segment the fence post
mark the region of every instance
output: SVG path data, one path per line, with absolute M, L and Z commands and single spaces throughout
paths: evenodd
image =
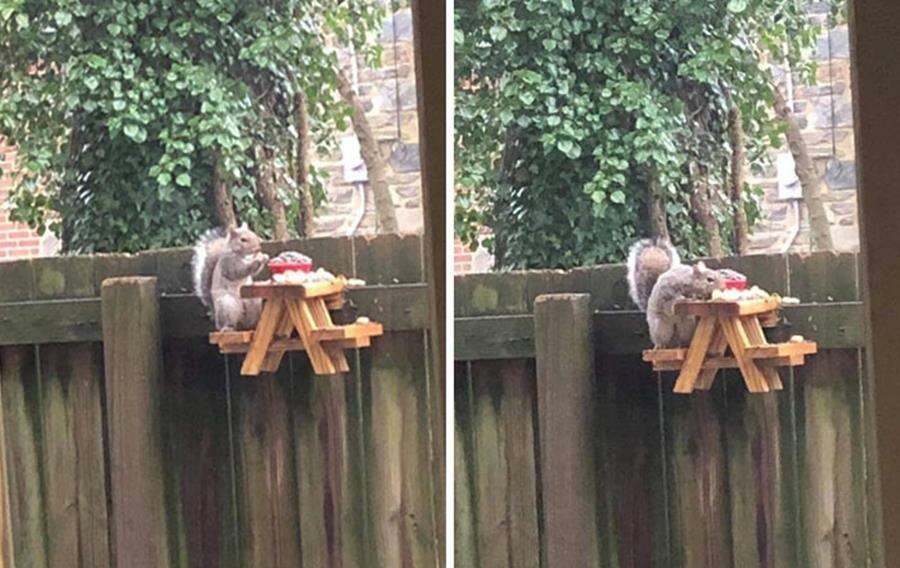
M 101 306 L 107 414 L 107 436 L 109 447 L 111 506 L 111 537 L 112 550 L 117 566 L 148 566 L 161 567 L 169 565 L 164 495 L 164 480 L 160 437 L 159 388 L 162 372 L 161 339 L 157 279 L 150 277 L 125 277 L 105 280 L 102 285 Z
M 593 395 L 594 369 L 590 294 L 551 294 L 539 296 L 535 301 L 534 313 L 541 482 L 544 525 L 542 547 L 545 565 L 554 568 L 597 566 L 599 562 L 594 458 L 595 400 Z

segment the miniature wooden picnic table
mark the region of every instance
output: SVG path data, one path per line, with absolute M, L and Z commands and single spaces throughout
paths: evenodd
M 328 310 L 343 307 L 346 280 L 340 277 L 333 281 L 302 284 L 263 282 L 242 286 L 241 298 L 259 298 L 263 300 L 262 312 L 255 330 L 214 332 L 210 334 L 210 343 L 219 345 L 221 353 L 247 353 L 241 368 L 241 375 L 255 376 L 263 372 L 274 372 L 279 367 L 286 351 L 306 350 L 315 374 L 332 374 L 350 371 L 344 349 L 368 347 L 372 337 L 383 334 L 383 326 L 379 323 L 371 322 L 335 325 Z
M 691 315 L 699 318 L 691 343 L 687 349 L 648 349 L 643 352 L 643 360 L 653 363 L 654 371 L 680 371 L 674 389 L 676 393 L 690 393 L 694 390 L 710 390 L 719 368 L 739 368 L 748 390 L 753 393 L 763 393 L 784 388 L 776 367 L 803 365 L 806 355 L 817 353 L 817 344 L 812 341 L 801 340 L 772 344 L 768 343 L 762 328 L 774 326 L 777 322 L 777 313 L 781 306 L 780 298 L 773 296 L 762 299 L 731 301 L 720 300 L 700 301 L 689 300 L 676 303 L 674 310 L 676 315 Z

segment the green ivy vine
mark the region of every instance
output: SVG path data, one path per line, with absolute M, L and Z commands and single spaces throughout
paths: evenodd
M 214 222 L 212 191 L 214 169 L 231 191 L 239 217 L 265 233 L 272 223 L 256 192 L 257 150 L 264 148 L 283 171 L 289 171 L 297 135 L 292 118 L 294 93 L 305 92 L 316 151 L 327 152 L 335 131 L 343 129 L 350 114 L 337 93 L 338 47 L 353 45 L 374 64 L 381 54 L 370 39 L 380 28 L 384 11 L 377 0 L 338 2 L 328 0 L 257 1 L 249 0 L 43 0 L 0 0 L 0 136 L 18 148 L 20 168 L 14 173 L 16 186 L 10 197 L 11 217 L 42 231 L 49 229 L 61 234 L 66 251 L 127 251 L 187 244 Z M 285 175 L 278 188 L 291 213 L 298 208 L 293 176 Z M 322 172 L 312 171 L 312 188 L 322 196 Z
M 810 55 L 819 31 L 807 16 L 807 3 L 799 0 L 656 0 L 459 0 L 455 11 L 456 87 L 456 234 L 470 245 L 483 241 L 496 255 L 501 268 L 566 267 L 622 260 L 632 240 L 648 233 L 648 187 L 660 193 L 670 235 L 689 256 L 705 254 L 709 238 L 692 215 L 691 192 L 700 175 L 710 180 L 712 209 L 727 245 L 733 214 L 727 193 L 730 150 L 727 125 L 730 108 L 741 109 L 747 158 L 753 168 L 764 168 L 767 150 L 782 144 L 783 131 L 773 114 L 773 63 L 789 62 L 795 74 L 810 81 L 816 74 Z M 759 189 L 746 185 L 742 202 L 751 221 L 758 216 Z

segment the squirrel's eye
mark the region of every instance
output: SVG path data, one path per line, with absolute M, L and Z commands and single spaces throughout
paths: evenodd
M 711 276 L 709 276 L 708 275 L 707 280 L 709 283 L 713 283 L 715 280 L 715 278 Z

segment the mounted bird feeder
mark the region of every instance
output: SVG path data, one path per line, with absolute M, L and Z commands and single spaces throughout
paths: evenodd
M 773 327 L 777 322 L 781 299 L 775 295 L 764 299 L 738 300 L 682 301 L 675 304 L 675 315 L 699 317 L 691 343 L 687 349 L 648 349 L 643 352 L 643 360 L 652 363 L 655 371 L 680 371 L 673 392 L 686 394 L 698 390 L 710 390 L 719 368 L 738 368 L 750 393 L 763 393 L 784 388 L 776 367 L 804 365 L 806 355 L 817 353 L 817 343 L 797 337 L 788 342 L 769 344 L 763 332 L 763 327 Z

